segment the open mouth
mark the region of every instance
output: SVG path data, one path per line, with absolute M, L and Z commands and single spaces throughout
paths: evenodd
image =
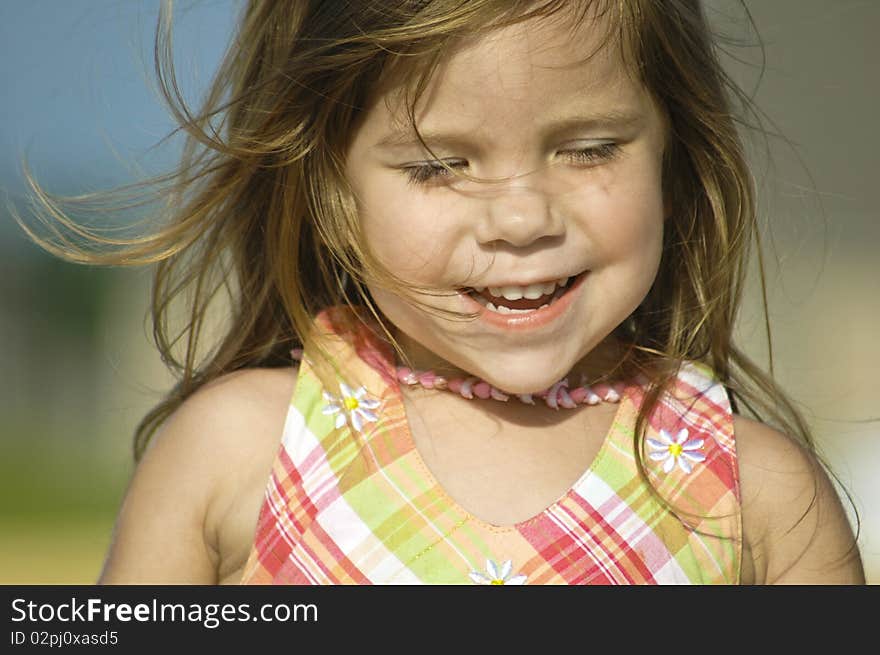
M 500 314 L 525 314 L 534 312 L 550 306 L 563 296 L 566 292 L 582 274 L 575 277 L 567 277 L 556 280 L 524 286 L 484 287 L 466 288 L 462 290 L 487 309 Z

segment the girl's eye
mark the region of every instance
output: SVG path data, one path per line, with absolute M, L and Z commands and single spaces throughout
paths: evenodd
M 406 167 L 403 169 L 407 175 L 407 181 L 412 184 L 425 184 L 436 178 L 453 176 L 437 161 L 428 161 L 421 164 Z M 458 168 L 466 166 L 468 163 L 461 161 L 447 161 L 445 164 L 451 168 Z
M 610 160 L 620 152 L 620 147 L 617 143 L 608 142 L 581 149 L 576 149 L 560 151 L 560 153 L 577 163 L 584 164 L 593 164 Z M 451 173 L 444 168 L 437 160 L 425 162 L 417 165 L 408 166 L 403 169 L 406 173 L 408 183 L 416 185 L 426 184 L 436 179 L 453 177 Z M 444 162 L 452 169 L 467 167 L 467 162 L 457 160 Z
M 620 146 L 615 143 L 609 142 L 595 145 L 588 148 L 560 151 L 564 155 L 577 163 L 592 164 L 607 161 L 613 159 L 620 151 Z

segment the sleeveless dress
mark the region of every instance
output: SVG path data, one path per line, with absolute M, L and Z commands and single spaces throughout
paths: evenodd
M 645 393 L 636 383 L 625 388 L 610 430 L 591 465 L 564 495 L 537 515 L 513 525 L 496 526 L 471 515 L 443 490 L 422 460 L 412 438 L 390 348 L 348 308 L 336 307 L 321 311 L 313 324 L 329 359 L 320 359 L 313 347 L 306 350 L 259 516 L 254 542 L 240 583 L 247 584 L 738 584 L 742 550 L 740 494 L 731 410 L 727 393 L 705 365 L 685 362 L 673 386 L 651 414 L 641 458 L 654 488 L 676 513 L 670 512 L 638 475 L 633 440 L 636 416 Z

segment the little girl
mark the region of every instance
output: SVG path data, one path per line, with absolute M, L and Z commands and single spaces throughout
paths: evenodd
M 281 0 L 250 3 L 202 112 L 177 111 L 191 142 L 169 192 L 169 223 L 154 234 L 101 254 L 40 242 L 61 256 L 114 264 L 158 262 L 153 310 L 158 347 L 181 381 L 139 426 L 134 449 L 139 462 L 120 513 L 101 583 L 392 584 L 863 583 L 861 562 L 845 512 L 812 447 L 806 425 L 773 382 L 744 356 L 731 339 L 744 280 L 747 246 L 758 236 L 752 185 L 731 112 L 737 91 L 720 69 L 698 1 L 409 0 L 335 3 Z M 221 285 L 228 289 L 225 330 L 202 362 L 195 355 L 207 311 Z M 179 335 L 168 334 L 170 301 L 189 287 L 189 322 Z M 176 98 L 172 70 L 159 68 L 169 99 Z M 186 359 L 179 363 L 170 351 L 185 336 Z

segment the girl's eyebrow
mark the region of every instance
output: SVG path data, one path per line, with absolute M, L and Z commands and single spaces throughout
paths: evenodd
M 572 116 L 547 122 L 542 129 L 546 139 L 557 139 L 571 134 L 599 129 L 619 129 L 633 126 L 643 120 L 643 113 L 631 110 L 614 110 L 598 114 Z M 466 147 L 474 141 L 472 133 L 463 133 L 422 130 L 421 133 L 424 140 L 430 146 L 442 146 L 454 148 Z M 373 148 L 380 149 L 406 148 L 421 145 L 414 132 L 409 127 L 388 133 L 375 143 Z

